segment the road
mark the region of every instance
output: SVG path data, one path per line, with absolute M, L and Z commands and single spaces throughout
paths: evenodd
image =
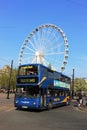
M 0 112 L 0 130 L 79 130 L 87 130 L 87 113 L 79 110 L 76 107 L 68 106 L 59 107 L 48 111 L 48 110 L 43 111 L 39 112 L 35 111 L 29 111 L 23 110 L 19 111 L 14 108 L 13 103 L 13 98 L 8 101 L 7 100 L 5 101 L 4 99 L 4 110 L 2 105 Z

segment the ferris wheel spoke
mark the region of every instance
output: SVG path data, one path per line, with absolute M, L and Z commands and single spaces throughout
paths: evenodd
M 57 55 L 55 54 L 60 55 L 66 53 L 64 52 L 58 52 L 54 53 L 48 53 L 44 55 Z
M 51 33 L 48 38 L 50 37 L 51 41 L 53 41 L 53 39 L 54 39 L 57 32 L 52 29 L 50 33 Z
M 36 47 L 36 51 L 38 47 L 37 41 L 37 38 L 35 34 L 33 37 L 34 45 Z
M 37 42 L 39 45 L 39 47 L 41 43 L 40 38 L 40 31 L 38 29 L 37 38 Z
M 29 38 L 29 42 L 34 50 L 36 51 L 36 49 L 34 45 L 30 39 Z
M 33 55 L 34 57 L 34 54 L 32 54 L 28 52 L 24 52 L 25 55 L 29 55 L 32 56 Z
M 47 37 L 49 40 L 49 38 L 52 34 L 53 29 L 52 28 L 48 28 L 47 35 L 48 33 Z
M 63 43 L 62 43 L 60 44 L 59 44 L 56 46 L 51 45 L 53 46 L 49 48 L 51 49 L 46 52 L 48 53 L 55 52 L 56 49 L 59 53 L 61 49 L 60 49 L 63 45 Z
M 61 60 L 59 60 L 51 58 L 47 58 L 44 60 L 47 65 L 48 63 L 48 67 L 50 65 L 53 70 L 57 70 L 55 69 L 60 70 L 60 68 L 58 68 L 58 65 L 62 66 L 61 65 Z M 49 63 L 49 61 L 50 61 L 50 62 Z
M 46 28 L 45 33 L 45 37 L 43 38 L 48 39 L 49 39 L 50 34 L 51 30 L 48 28 Z
M 58 59 L 53 58 L 49 57 L 48 57 L 44 58 L 44 59 L 50 63 L 54 62 L 55 64 L 55 62 L 60 63 L 62 62 L 60 61 L 59 57 L 57 57 Z M 49 61 L 50 61 L 51 62 L 49 62 Z
M 41 37 L 42 41 L 42 45 L 44 45 L 44 47 L 46 43 L 45 42 L 45 35 L 46 31 L 47 30 L 43 29 L 42 30 L 41 36 L 42 35 Z
M 39 48 L 43 47 L 44 42 L 44 38 L 42 37 L 42 33 L 41 31 L 40 39 Z
M 56 37 L 56 33 L 58 32 L 53 32 L 51 39 L 52 43 L 55 39 Z
M 26 45 L 26 48 L 31 51 L 34 52 L 36 51 L 32 49 Z
M 49 27 L 47 30 L 47 38 L 49 38 L 50 32 L 51 32 Z
M 26 62 L 30 63 L 28 62 L 32 60 L 32 57 L 27 57 L 29 58 L 23 58 L 23 61 L 21 62 L 25 62 L 28 63 Z
M 48 45 L 47 43 L 46 46 L 47 49 L 50 43 L 50 49 L 48 51 L 50 52 L 52 50 L 58 49 L 62 47 L 63 45 L 64 47 L 64 45 L 63 41 L 62 43 L 60 43 L 57 41 L 55 41 L 59 44 L 56 45 L 55 46 L 53 41 L 48 41 Z
M 45 59 L 44 60 L 45 64 L 49 66 L 50 63 Z

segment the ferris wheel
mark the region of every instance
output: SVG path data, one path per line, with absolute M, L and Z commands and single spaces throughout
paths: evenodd
M 68 43 L 67 38 L 65 34 L 62 29 L 57 26 L 56 26 L 53 24 L 43 24 L 43 25 L 36 27 L 29 35 L 25 40 L 23 43 L 19 53 L 19 59 L 18 64 L 20 65 L 24 64 L 39 63 L 49 67 L 49 66 L 54 70 L 56 70 L 62 72 L 65 68 L 65 66 L 67 63 L 69 49 L 68 48 Z

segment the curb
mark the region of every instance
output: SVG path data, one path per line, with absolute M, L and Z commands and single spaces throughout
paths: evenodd
M 84 112 L 87 112 L 87 105 L 86 107 L 80 106 L 78 106 L 78 102 L 76 100 L 72 100 L 71 105 L 72 106 L 74 107 L 72 108 L 76 108 Z
M 81 110 L 87 112 L 87 108 L 79 107 L 77 107 Z

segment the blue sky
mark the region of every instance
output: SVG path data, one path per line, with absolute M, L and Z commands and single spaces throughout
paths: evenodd
M 0 0 L 0 68 L 3 68 L 4 65 L 8 64 L 10 65 L 12 58 L 14 62 L 14 67 L 17 66 L 19 52 L 23 42 L 29 34 L 30 33 L 38 26 L 44 24 L 49 23 L 54 24 L 60 27 L 65 33 L 68 39 L 69 47 L 69 57 L 68 62 L 66 66 L 65 73 L 70 76 L 72 75 L 72 70 L 74 67 L 75 71 L 75 77 L 87 77 L 87 0 Z

